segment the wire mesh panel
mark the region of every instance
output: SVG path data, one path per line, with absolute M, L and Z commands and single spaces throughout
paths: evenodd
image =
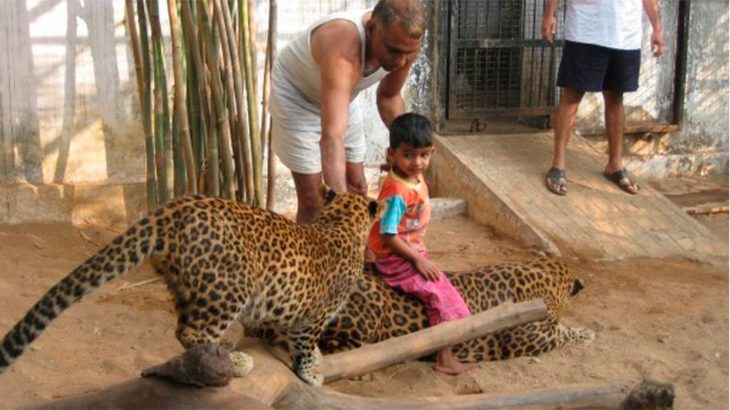
M 447 117 L 451 119 L 468 118 L 491 114 L 518 116 L 527 115 L 546 115 L 557 102 L 554 81 L 559 60 L 561 42 L 551 47 L 541 39 L 543 0 L 449 0 L 449 72 Z M 559 12 L 558 31 L 563 29 L 563 15 Z

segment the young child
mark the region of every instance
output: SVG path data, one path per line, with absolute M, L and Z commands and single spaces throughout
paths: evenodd
M 427 186 L 422 176 L 434 151 L 432 129 L 429 119 L 413 112 L 399 115 L 392 123 L 390 129 L 390 145 L 387 152 L 387 159 L 391 168 L 382 185 L 379 199 L 387 199 L 387 210 L 379 222 L 374 225 L 369 236 L 369 247 L 375 257 L 375 262 L 385 282 L 390 286 L 411 294 L 423 302 L 431 325 L 468 316 L 470 312 L 462 297 L 436 265 L 429 260 L 422 239 L 429 221 L 431 211 Z M 449 346 L 438 351 L 434 370 L 454 375 L 465 372 L 469 368 L 455 359 Z

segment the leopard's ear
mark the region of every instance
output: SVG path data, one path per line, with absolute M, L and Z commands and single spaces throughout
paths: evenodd
M 374 220 L 378 220 L 382 218 L 387 209 L 387 202 L 384 198 L 383 200 L 370 200 L 368 204 L 368 208 L 370 216 Z
M 573 296 L 580 292 L 585 286 L 585 282 L 581 279 L 575 279 L 569 296 Z
M 320 187 L 320 196 L 324 205 L 327 205 L 333 201 L 337 194 L 337 193 L 330 188 L 327 184 L 323 183 Z

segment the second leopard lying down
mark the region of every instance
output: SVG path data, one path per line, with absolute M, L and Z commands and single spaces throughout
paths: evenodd
M 354 194 L 337 194 L 323 187 L 324 209 L 312 225 L 299 225 L 277 214 L 233 201 L 218 198 L 188 197 L 173 200 L 131 227 L 53 286 L 4 337 L 0 349 L 0 374 L 40 335 L 49 323 L 71 305 L 106 282 L 129 271 L 148 259 L 152 259 L 158 273 L 162 275 L 174 299 L 178 318 L 176 336 L 185 348 L 218 342 L 231 321 L 238 318 L 249 327 L 268 323 L 287 336 L 296 374 L 314 386 L 320 386 L 324 378 L 315 366 L 320 356 L 316 343 L 325 325 L 344 304 L 356 278 L 362 271 L 365 239 L 378 210 L 378 203 Z
M 461 361 L 470 362 L 507 359 L 526 355 L 534 356 L 572 344 L 589 344 L 595 339 L 594 332 L 589 329 L 568 327 L 560 323 L 560 315 L 570 301 L 584 286 L 583 281 L 573 277 L 562 262 L 549 258 L 537 258 L 528 262 L 506 263 L 486 266 L 465 272 L 446 274 L 461 294 L 472 313 L 481 312 L 506 302 L 521 302 L 542 297 L 548 310 L 548 317 L 543 320 L 513 327 L 459 344 L 454 347 L 454 353 Z M 346 305 L 328 324 L 319 342 L 321 352 L 328 353 L 351 349 L 414 332 L 429 326 L 427 315 L 421 303 L 413 297 L 393 289 L 386 285 L 373 265 L 367 264 L 362 276 L 357 279 Z M 282 343 L 280 336 L 271 329 L 251 329 L 247 334 L 263 337 L 275 343 Z

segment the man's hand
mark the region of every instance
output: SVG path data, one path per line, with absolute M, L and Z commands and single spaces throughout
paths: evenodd
M 440 277 L 441 271 L 435 264 L 426 258 L 419 255 L 419 257 L 413 259 L 413 263 L 416 268 L 420 273 L 423 276 L 428 280 L 432 281 L 436 281 Z
M 653 54 L 655 57 L 659 57 L 665 52 L 666 48 L 662 32 L 660 31 L 654 30 L 651 37 L 651 42 Z
M 642 0 L 644 10 L 647 17 L 651 24 L 653 30 L 651 38 L 651 44 L 653 55 L 656 57 L 661 56 L 665 50 L 665 45 L 662 31 L 662 27 L 659 9 L 659 4 L 657 0 Z
M 554 13 L 546 13 L 543 18 L 542 27 L 541 31 L 543 40 L 552 45 L 555 42 L 557 25 L 557 21 Z
M 541 32 L 543 40 L 552 45 L 555 42 L 556 38 L 557 25 L 556 14 L 558 4 L 558 0 L 545 0 L 544 7 L 542 27 Z

